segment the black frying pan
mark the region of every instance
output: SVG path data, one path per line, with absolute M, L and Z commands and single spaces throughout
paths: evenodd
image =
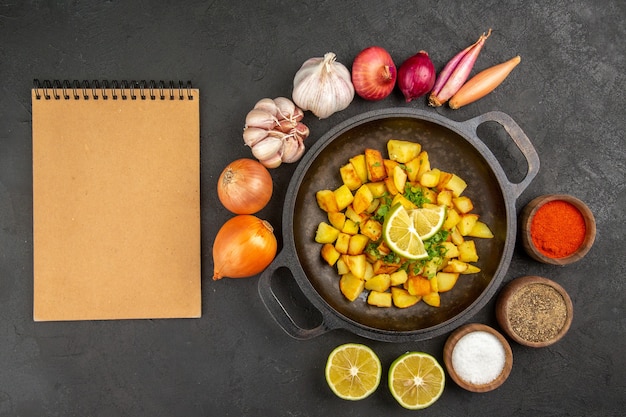
M 511 260 L 516 238 L 516 218 L 515 201 L 539 171 L 539 158 L 529 139 L 510 117 L 500 112 L 491 112 L 464 122 L 455 122 L 435 113 L 406 108 L 368 112 L 343 122 L 319 139 L 304 156 L 290 181 L 283 213 L 283 248 L 259 279 L 259 293 L 265 305 L 281 327 L 290 335 L 299 339 L 307 339 L 337 328 L 342 328 L 371 339 L 395 342 L 424 340 L 453 330 L 472 316 L 488 302 L 499 288 Z M 351 302 L 344 298 L 338 287 L 339 277 L 335 269 L 327 265 L 320 255 L 321 245 L 314 241 L 315 232 L 320 221 L 328 219 L 316 203 L 315 193 L 322 189 L 334 189 L 341 185 L 339 169 L 351 157 L 363 152 L 366 147 L 380 149 L 386 156 L 386 142 L 392 138 L 419 142 L 428 153 L 432 166 L 461 176 L 469 184 L 464 193 L 474 201 L 475 210 L 494 232 L 494 239 L 475 239 L 480 258 L 477 264 L 481 269 L 481 273 L 461 276 L 452 290 L 441 295 L 441 306 L 437 308 L 421 303 L 406 309 L 373 307 L 368 305 L 363 297 Z M 493 155 L 476 134 L 477 126 L 492 120 L 502 125 L 526 159 L 528 166 L 526 175 L 520 183 L 511 183 Z M 304 295 L 322 315 L 322 323 L 313 328 L 302 328 L 290 315 L 272 286 L 272 278 L 278 274 L 284 274 L 290 272 Z

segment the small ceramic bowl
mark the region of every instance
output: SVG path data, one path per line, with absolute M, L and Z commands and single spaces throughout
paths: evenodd
M 534 259 L 543 263 L 555 265 L 566 265 L 577 261 L 583 258 L 591 248 L 594 242 L 596 234 L 596 226 L 594 217 L 591 211 L 586 204 L 577 198 L 566 194 L 550 194 L 537 197 L 527 204 L 522 212 L 520 221 L 522 241 L 525 251 Z M 554 257 L 548 256 L 537 248 L 533 241 L 531 234 L 531 226 L 538 210 L 546 204 L 555 201 L 563 201 L 571 204 L 580 212 L 585 223 L 585 234 L 582 242 L 574 252 L 562 257 Z
M 496 302 L 496 318 L 503 331 L 512 339 L 521 345 L 538 348 L 551 345 L 562 339 L 569 329 L 573 318 L 573 304 L 568 294 L 564 288 L 555 282 L 543 277 L 531 276 L 517 278 L 510 282 L 501 290 Z
M 511 347 L 503 335 L 491 327 L 480 323 L 471 323 L 460 327 L 449 336 L 444 346 L 444 361 L 449 375 L 455 383 L 465 390 L 478 393 L 491 391 L 502 385 L 508 377 L 512 369 L 513 359 Z M 490 362 L 491 348 L 499 346 L 503 347 L 504 352 L 503 365 L 500 371 L 497 363 L 499 359 L 495 356 Z M 478 380 L 485 378 L 492 379 L 487 382 L 480 383 L 470 382 L 471 377 L 462 375 L 470 371 L 483 373 Z M 458 361 L 462 359 L 468 360 L 462 365 L 468 369 L 461 371 Z M 481 337 L 471 341 L 463 337 L 472 335 Z M 464 349 L 464 352 L 457 352 L 458 356 L 455 356 L 455 349 Z M 454 368 L 456 362 L 459 369 Z M 495 372 L 498 374 L 489 375 Z

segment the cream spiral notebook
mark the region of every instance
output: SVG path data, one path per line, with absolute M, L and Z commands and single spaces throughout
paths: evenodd
M 183 318 L 199 317 L 201 313 L 200 229 L 199 92 L 189 84 L 156 82 L 36 81 L 32 94 L 32 120 L 34 284 L 33 315 L 35 321 Z

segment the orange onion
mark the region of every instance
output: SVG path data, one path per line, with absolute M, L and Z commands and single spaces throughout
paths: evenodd
M 241 278 L 250 277 L 260 273 L 272 262 L 276 255 L 277 249 L 277 240 L 273 232 L 273 228 L 270 223 L 253 215 L 243 214 L 229 219 L 219 230 L 213 243 L 214 281 L 225 277 L 232 278 Z
M 509 74 L 521 61 L 521 57 L 518 55 L 511 59 L 481 71 L 464 84 L 452 97 L 449 101 L 449 107 L 452 109 L 457 109 L 463 106 L 474 102 L 485 96 L 491 92 L 503 82 L 507 78 Z
M 228 164 L 222 172 L 218 180 L 217 188 L 219 201 L 230 211 L 236 214 L 253 214 L 261 210 L 267 205 L 271 198 L 273 190 L 273 185 L 271 176 L 269 172 L 260 162 L 247 158 L 242 158 Z

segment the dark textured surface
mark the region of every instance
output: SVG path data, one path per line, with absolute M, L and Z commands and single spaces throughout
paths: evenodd
M 597 218 L 598 233 L 595 245 L 584 260 L 563 268 L 538 264 L 523 253 L 519 241 L 505 281 L 527 274 L 546 276 L 566 287 L 576 310 L 569 334 L 554 346 L 537 350 L 513 344 L 514 366 L 508 381 L 494 392 L 479 394 L 464 392 L 450 380 L 441 399 L 419 415 L 618 416 L 626 409 L 626 338 L 624 237 L 626 217 L 624 119 L 626 5 L 622 0 L 525 1 L 498 2 L 354 1 L 339 2 L 251 1 L 243 2 L 218 0 L 210 2 L 32 2 L 0 2 L 0 416 L 232 416 L 413 415 L 397 406 L 384 382 L 370 398 L 355 404 L 337 399 L 326 386 L 322 372 L 327 355 L 336 345 L 350 341 L 367 343 L 380 355 L 385 373 L 394 358 L 408 350 L 427 351 L 440 359 L 447 334 L 424 342 L 393 344 L 368 340 L 337 330 L 308 341 L 291 340 L 274 322 L 259 299 L 256 279 L 212 281 L 211 247 L 216 231 L 230 215 L 220 206 L 215 193 L 216 179 L 228 160 L 251 155 L 240 140 L 245 114 L 260 97 L 290 96 L 293 76 L 304 60 L 332 50 L 347 66 L 362 48 L 376 43 L 387 48 L 398 64 L 421 48 L 429 52 L 437 69 L 491 26 L 494 30 L 477 63 L 477 70 L 520 54 L 523 60 L 501 87 L 486 98 L 461 110 L 431 109 L 455 120 L 465 120 L 495 109 L 510 115 L 532 140 L 543 162 L 538 176 L 517 201 L 518 212 L 531 198 L 544 193 L 569 193 L 587 202 Z M 33 79 L 191 79 L 201 92 L 203 280 L 203 315 L 202 319 L 56 323 L 32 322 L 32 232 L 30 87 Z M 358 99 L 347 109 L 322 121 L 307 113 L 305 120 L 312 132 L 309 145 L 331 127 L 352 116 L 373 109 L 396 106 L 427 108 L 423 99 L 405 105 L 398 91 L 384 101 L 370 104 Z M 478 133 L 498 158 L 512 181 L 519 181 L 527 167 L 502 130 L 485 124 Z M 259 214 L 281 231 L 281 211 L 293 164 L 272 171 L 276 191 L 270 205 Z M 493 300 L 472 320 L 496 326 Z M 293 304 L 303 304 L 296 293 Z

